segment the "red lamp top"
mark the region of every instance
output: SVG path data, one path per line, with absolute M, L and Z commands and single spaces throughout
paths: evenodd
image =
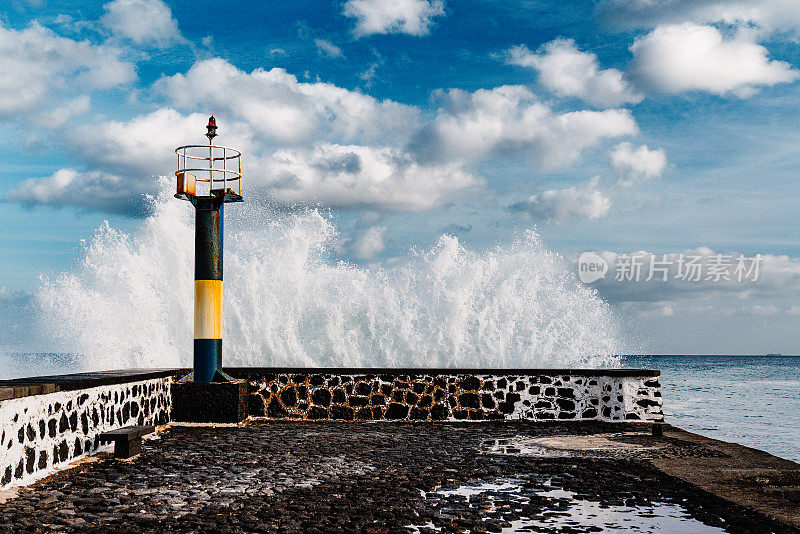
M 216 133 L 217 127 L 215 117 L 212 115 L 209 120 L 207 127 L 207 132 L 206 136 L 209 138 L 209 142 L 211 142 L 213 138 L 217 135 Z

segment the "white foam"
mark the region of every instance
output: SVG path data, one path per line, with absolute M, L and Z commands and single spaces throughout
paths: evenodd
M 566 260 L 545 248 L 539 236 L 531 231 L 512 244 L 483 252 L 468 251 L 455 237 L 442 235 L 430 249 L 407 257 L 390 265 L 362 267 L 336 260 L 337 230 L 330 219 L 317 211 L 275 212 L 254 201 L 226 207 L 224 315 L 223 340 L 226 365 L 489 367 L 602 367 L 616 364 L 617 328 L 608 306 L 592 290 L 580 285 Z M 80 263 L 72 270 L 44 280 L 36 295 L 41 330 L 47 333 L 56 351 L 74 353 L 80 370 L 139 367 L 191 366 L 193 295 L 193 208 L 171 196 L 171 181 L 163 180 L 162 192 L 153 202 L 154 212 L 132 236 L 104 224 L 84 246 Z

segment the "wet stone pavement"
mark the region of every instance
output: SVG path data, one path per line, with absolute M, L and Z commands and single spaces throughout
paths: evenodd
M 452 424 L 268 422 L 239 427 L 170 427 L 144 443 L 142 455 L 127 461 L 105 458 L 20 490 L 18 496 L 0 504 L 0 532 L 509 532 L 555 532 L 572 533 L 628 530 L 638 532 L 797 532 L 757 514 L 694 488 L 651 467 L 646 459 L 660 455 L 699 456 L 711 453 L 700 446 L 634 433 L 615 437 L 621 426 L 511 423 Z M 624 445 L 618 449 L 580 452 L 549 451 L 529 443 L 546 436 L 601 433 Z

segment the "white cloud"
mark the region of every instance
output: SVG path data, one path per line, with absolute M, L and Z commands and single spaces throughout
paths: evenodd
M 220 124 L 221 143 L 238 148 L 246 154 L 246 188 L 257 187 L 281 203 L 317 203 L 342 208 L 365 207 L 389 210 L 419 211 L 442 205 L 484 183 L 468 167 L 486 157 L 525 157 L 543 167 L 567 164 L 579 157 L 582 150 L 607 138 L 637 133 L 637 127 L 628 110 L 583 111 L 557 114 L 523 87 L 513 86 L 468 93 L 453 90 L 446 95 L 447 103 L 427 128 L 419 128 L 421 112 L 416 108 L 374 98 L 325 83 L 302 83 L 281 69 L 246 73 L 220 59 L 197 62 L 188 72 L 159 80 L 157 88 L 179 107 L 212 111 Z M 175 164 L 174 147 L 189 143 L 202 143 L 207 113 L 185 114 L 169 107 L 130 120 L 85 124 L 73 129 L 67 140 L 71 152 L 92 170 L 98 170 L 139 183 L 149 182 L 152 175 L 172 172 Z M 415 149 L 426 142 L 425 135 L 433 135 L 434 159 Z M 558 203 L 554 193 L 547 193 L 548 202 Z M 604 197 L 595 197 L 594 211 Z
M 87 95 L 83 95 L 66 102 L 50 111 L 42 113 L 36 117 L 36 121 L 43 126 L 52 129 L 59 128 L 77 116 L 87 113 L 91 107 L 91 98 Z
M 103 6 L 105 13 L 100 20 L 101 24 L 110 30 L 114 36 L 123 39 L 128 39 L 139 45 L 151 45 L 161 49 L 183 40 L 176 21 L 173 17 L 170 9 L 162 0 L 115 0 Z
M 619 180 L 618 184 L 625 187 L 633 185 L 637 182 L 660 177 L 666 169 L 667 163 L 666 154 L 663 149 L 650 150 L 645 144 L 635 150 L 630 142 L 624 142 L 615 146 L 610 152 L 611 164 Z
M 384 237 L 387 230 L 386 226 L 373 226 L 368 229 L 353 243 L 352 248 L 353 254 L 358 258 L 367 260 L 371 260 L 386 248 Z
M 315 44 L 317 48 L 319 55 L 332 58 L 343 58 L 344 56 L 341 50 L 341 48 L 326 40 L 322 39 L 315 39 Z
M 70 184 L 107 180 L 113 187 L 112 177 L 123 177 L 133 194 L 153 189 L 154 175 L 171 173 L 175 167 L 174 148 L 189 143 L 206 143 L 203 134 L 208 115 L 214 113 L 220 125 L 220 143 L 238 148 L 245 154 L 245 188 L 262 191 L 283 204 L 321 204 L 335 207 L 406 211 L 419 211 L 442 205 L 465 193 L 481 188 L 484 182 L 471 171 L 473 165 L 488 157 L 523 157 L 544 168 L 568 164 L 580 157 L 582 151 L 606 139 L 637 133 L 637 127 L 628 110 L 583 111 L 556 113 L 524 87 L 510 86 L 470 93 L 454 90 L 443 94 L 446 102 L 424 128 L 420 109 L 387 100 L 383 101 L 327 83 L 304 83 L 282 69 L 243 71 L 219 58 L 196 62 L 187 72 L 160 79 L 154 88 L 173 105 L 128 120 L 86 123 L 70 128 L 64 139 L 68 150 L 88 172 L 70 175 Z M 49 204 L 55 200 L 20 192 L 15 198 L 18 202 Z M 64 116 L 81 111 L 87 101 L 75 100 L 63 106 Z M 70 197 L 65 188 L 65 202 L 80 204 L 80 196 Z M 420 148 L 424 145 L 435 152 L 434 158 Z M 84 202 L 92 210 L 91 200 Z M 188 113 L 200 109 L 204 113 Z
M 770 304 L 768 305 L 753 305 L 750 309 L 751 314 L 759 316 L 766 316 L 777 315 L 780 311 L 777 306 Z
M 630 306 L 630 303 L 623 303 L 623 309 L 636 311 L 640 315 L 644 317 L 672 317 L 675 313 L 675 304 L 666 302 L 640 303 L 635 307 Z
M 144 212 L 143 194 L 154 189 L 153 184 L 145 184 L 141 182 L 127 180 L 118 176 L 96 171 L 80 173 L 72 169 L 64 168 L 47 177 L 27 179 L 9 192 L 10 199 L 23 205 L 43 205 L 55 207 L 71 206 L 91 210 L 120 213 L 126 215 L 141 216 Z
M 419 211 L 449 202 L 459 195 L 482 184 L 482 181 L 453 164 L 435 165 L 421 165 L 401 150 L 387 147 L 378 148 L 362 146 L 322 144 L 311 150 L 286 149 L 277 151 L 264 166 L 264 181 L 257 184 L 266 188 L 273 197 L 284 203 L 313 203 L 318 202 L 337 207 L 363 207 L 392 210 Z
M 314 141 L 337 142 L 370 142 L 387 139 L 404 140 L 418 123 L 418 109 L 387 100 L 380 101 L 370 96 L 338 87 L 328 83 L 303 83 L 280 67 L 266 71 L 258 68 L 248 74 L 222 59 L 216 58 L 195 63 L 187 73 L 164 78 L 157 83 L 158 89 L 167 95 L 177 107 L 193 109 L 205 109 L 215 113 L 224 110 L 236 118 L 247 123 L 254 134 L 274 143 L 302 145 Z
M 599 177 L 594 177 L 583 184 L 560 190 L 547 190 L 524 201 L 512 205 L 511 210 L 524 212 L 534 218 L 541 218 L 558 223 L 562 223 L 572 219 L 597 219 L 607 216 L 611 206 L 611 200 L 599 187 Z
M 732 24 L 752 23 L 765 29 L 781 31 L 797 31 L 800 27 L 800 12 L 796 0 L 715 0 L 707 1 L 696 4 L 693 14 L 699 21 L 714 22 L 721 21 Z
M 400 148 L 353 145 L 313 144 L 309 147 L 280 148 L 274 152 L 262 142 L 254 141 L 247 124 L 217 114 L 218 124 L 224 127 L 225 144 L 239 148 L 245 155 L 244 187 L 251 191 L 262 191 L 283 204 L 322 204 L 341 208 L 364 207 L 404 211 L 419 211 L 443 204 L 484 183 L 455 164 L 423 165 Z M 203 144 L 207 114 L 184 115 L 173 109 L 165 108 L 127 121 L 112 121 L 78 126 L 67 140 L 71 151 L 94 171 L 83 174 L 64 169 L 52 177 L 30 180 L 11 199 L 27 204 L 84 206 L 88 209 L 100 209 L 107 200 L 101 195 L 85 196 L 78 193 L 88 185 L 94 187 L 107 186 L 108 198 L 120 196 L 138 200 L 140 191 L 151 192 L 155 189 L 155 175 L 172 173 L 176 164 L 175 147 L 189 143 Z M 123 211 L 128 208 L 109 203 L 108 211 Z
M 659 24 L 684 22 L 709 23 L 721 22 L 737 25 L 754 25 L 767 31 L 796 32 L 800 29 L 800 11 L 795 0 L 605 0 L 599 4 L 598 9 L 600 16 L 615 26 L 632 27 L 652 27 Z
M 429 34 L 433 18 L 444 15 L 444 4 L 442 0 L 348 0 L 344 5 L 343 15 L 357 19 L 354 34 L 358 37 L 376 34 L 402 33 L 415 36 L 421 36 Z
M 74 154 L 96 167 L 100 167 L 113 174 L 130 176 L 132 181 L 149 180 L 149 176 L 173 172 L 176 165 L 175 147 L 193 143 L 204 144 L 208 142 L 203 136 L 209 115 L 197 113 L 186 116 L 172 109 L 163 108 L 146 115 L 136 117 L 128 121 L 110 121 L 97 124 L 86 124 L 76 127 L 67 140 Z M 237 135 L 243 128 L 230 126 L 225 135 L 230 144 L 242 150 L 248 150 L 251 146 L 246 136 Z
M 666 317 L 670 317 L 674 315 L 674 306 L 670 304 L 666 304 L 661 306 L 660 311 L 660 315 Z
M 82 124 L 70 130 L 66 140 L 70 152 L 91 170 L 105 175 L 126 177 L 134 191 L 153 187 L 153 175 L 170 173 L 175 167 L 174 149 L 185 143 L 205 143 L 203 135 L 208 113 L 214 113 L 220 126 L 220 143 L 236 147 L 245 153 L 245 186 L 250 190 L 261 190 L 283 204 L 316 203 L 339 207 L 374 207 L 380 209 L 418 211 L 446 203 L 454 197 L 484 183 L 455 162 L 422 163 L 401 147 L 418 125 L 419 109 L 389 101 L 382 101 L 326 83 L 302 83 L 281 69 L 244 73 L 221 59 L 198 62 L 187 74 L 161 79 L 157 88 L 176 104 L 189 109 L 207 109 L 207 113 L 186 114 L 171 108 L 164 108 L 129 120 Z M 50 200 L 40 196 L 19 194 L 15 198 L 19 202 L 49 204 Z
M 0 117 L 19 117 L 21 113 L 42 110 L 54 93 L 66 93 L 83 92 L 114 87 L 136 80 L 135 66 L 120 59 L 120 50 L 104 45 L 93 45 L 87 41 L 77 41 L 59 36 L 34 22 L 21 31 L 0 27 L 0 95 Z
M 247 154 L 245 185 L 258 187 L 283 204 L 316 203 L 338 207 L 367 207 L 390 210 L 420 211 L 444 204 L 484 183 L 468 170 L 468 165 L 488 156 L 525 156 L 544 166 L 568 163 L 579 157 L 582 150 L 608 137 L 636 133 L 636 125 L 627 110 L 585 111 L 557 114 L 522 87 L 506 87 L 473 93 L 450 91 L 446 106 L 430 125 L 435 137 L 434 146 L 444 157 L 428 159 L 401 147 L 413 130 L 392 121 L 398 117 L 417 125 L 419 110 L 387 101 L 383 102 L 324 83 L 301 83 L 280 69 L 247 74 L 219 59 L 197 63 L 188 73 L 160 80 L 160 88 L 175 102 L 187 107 L 214 110 L 226 144 L 240 149 Z M 207 114 L 185 114 L 166 108 L 124 122 L 114 121 L 78 126 L 68 139 L 74 153 L 93 168 L 141 182 L 172 170 L 175 164 L 174 148 L 185 143 L 201 142 Z M 591 200 L 586 216 L 597 217 L 606 197 L 599 192 L 592 196 L 583 188 L 573 189 L 581 194 L 579 201 Z M 288 124 L 274 119 L 276 115 L 302 117 L 301 133 L 279 130 Z M 567 200 L 550 191 L 543 198 L 550 206 L 564 206 Z M 202 83 L 210 75 L 217 83 L 212 85 L 230 100 L 219 97 Z M 561 221 L 565 213 L 563 209 L 547 216 Z M 212 100 L 218 107 L 198 102 L 195 98 Z M 361 143 L 346 143 L 353 137 Z
M 600 187 L 600 177 L 596 176 L 584 183 L 569 188 L 548 190 L 530 197 L 526 200 L 508 206 L 513 211 L 521 212 L 536 219 L 545 219 L 551 222 L 561 223 L 573 219 L 587 219 L 592 220 L 604 217 L 609 213 L 612 203 L 612 197 L 619 195 L 624 189 L 632 186 L 641 181 L 660 177 L 666 168 L 666 155 L 662 149 L 650 150 L 644 145 L 634 149 L 630 142 L 623 142 L 615 146 L 610 152 L 611 164 L 617 176 L 617 182 L 604 189 Z
M 98 32 L 98 27 L 96 21 L 90 21 L 75 19 L 69 15 L 63 14 L 58 14 L 53 21 L 53 22 L 66 32 L 79 34 L 85 31 Z
M 631 103 L 635 104 L 642 100 L 642 96 L 632 89 L 619 70 L 613 68 L 600 69 L 596 54 L 580 51 L 572 39 L 557 39 L 542 46 L 536 54 L 523 45 L 516 46 L 507 51 L 507 63 L 535 69 L 539 72 L 539 82 L 557 95 L 563 97 L 577 97 L 590 104 L 601 107 L 613 107 Z
M 736 36 L 725 38 L 717 28 L 692 23 L 659 26 L 647 35 L 637 38 L 630 48 L 634 55 L 630 70 L 631 74 L 645 86 L 654 91 L 666 93 L 675 93 L 698 90 L 721 95 L 732 93 L 741 97 L 746 97 L 756 92 L 758 86 L 790 82 L 797 79 L 800 73 L 785 62 L 768 59 L 766 49 L 752 41 L 746 32 L 739 32 Z
M 552 168 L 571 163 L 577 159 L 583 150 L 596 144 L 604 139 L 636 134 L 639 130 L 629 111 L 622 109 L 557 113 L 536 98 L 530 90 L 521 86 L 502 86 L 489 90 L 481 90 L 471 93 L 454 89 L 444 94 L 448 103 L 440 112 L 431 125 L 421 132 L 412 144 L 414 150 L 432 160 L 440 159 L 473 161 L 488 157 L 523 157 L 541 168 Z

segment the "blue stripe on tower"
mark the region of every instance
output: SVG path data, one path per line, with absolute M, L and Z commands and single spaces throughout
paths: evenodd
M 212 382 L 218 369 L 221 369 L 222 351 L 222 339 L 194 339 L 194 360 L 193 364 L 194 372 L 194 381 L 205 383 Z

